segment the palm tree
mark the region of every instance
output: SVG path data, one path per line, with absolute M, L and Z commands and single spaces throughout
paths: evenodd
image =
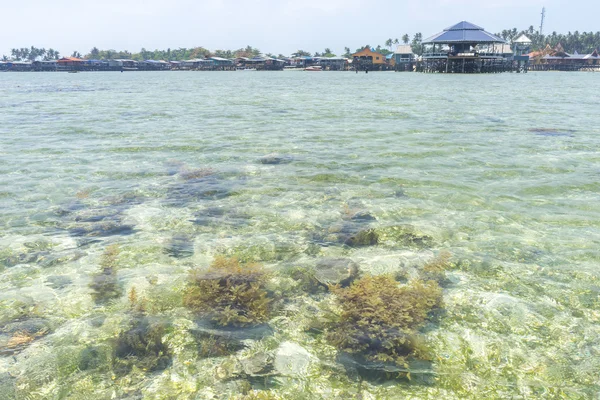
M 349 57 L 351 56 L 351 51 L 349 47 L 345 47 L 344 49 L 345 53 L 344 56 L 348 58 Z
M 298 57 L 306 56 L 310 56 L 312 55 L 308 52 L 303 50 L 299 50 L 291 55 Z
M 404 34 L 402 37 L 402 40 L 405 45 L 407 45 L 408 44 L 410 40 L 410 36 L 408 34 Z
M 9 61 L 9 58 L 5 55 L 2 56 L 2 61 L 6 62 Z
M 89 55 L 91 59 L 97 59 L 99 58 L 99 54 L 100 52 L 98 48 L 97 47 L 93 47 L 90 51 L 90 53 Z
M 392 48 L 393 42 L 394 41 L 390 38 L 386 40 L 385 45 L 387 47 L 391 50 Z
M 77 51 L 74 51 L 71 56 L 72 57 L 77 58 L 81 58 L 81 54 Z

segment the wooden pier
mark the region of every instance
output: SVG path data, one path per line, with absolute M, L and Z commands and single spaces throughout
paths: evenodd
M 476 55 L 466 56 L 457 56 L 445 55 L 447 56 L 423 57 L 422 61 L 417 64 L 417 71 L 428 73 L 495 73 L 512 72 L 523 73 L 527 72 L 527 65 L 513 59 L 509 59 L 501 57 L 488 57 Z

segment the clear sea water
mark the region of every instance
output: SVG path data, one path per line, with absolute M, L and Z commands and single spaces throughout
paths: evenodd
M 448 75 L 404 73 L 204 72 L 132 73 L 5 73 L 0 75 L 0 399 L 159 398 L 237 398 L 254 393 L 259 398 L 450 398 L 600 398 L 600 179 L 599 127 L 600 75 L 592 73 L 555 73 Z M 228 356 L 202 358 L 194 348 L 191 317 L 180 301 L 190 269 L 208 266 L 216 254 L 232 255 L 260 263 L 273 272 L 274 282 L 286 280 L 277 274 L 289 267 L 312 265 L 321 259 L 348 258 L 358 263 L 363 274 L 395 274 L 417 268 L 443 251 L 449 251 L 456 266 L 447 273 L 442 314 L 423 333 L 435 356 L 426 370 L 413 372 L 414 379 L 359 380 L 339 365 L 335 349 L 306 327 L 327 296 L 291 296 L 269 323 L 270 335 L 245 340 L 243 348 Z M 111 346 L 131 318 L 127 296 L 133 286 L 154 305 L 151 316 L 165 320 L 173 327 L 162 337 L 173 355 L 168 367 L 152 370 L 137 367 L 122 375 L 111 370 Z M 308 369 L 299 375 L 258 377 L 236 370 L 236 364 L 290 342 L 310 353 Z M 383 234 L 378 245 L 354 248 L 326 240 L 349 215 L 360 212 L 374 217 L 365 225 Z M 95 303 L 90 285 L 99 270 L 101 255 L 109 245 L 119 245 L 117 278 L 122 296 L 104 304 Z M 396 228 L 432 239 L 426 246 L 413 246 L 386 234 Z M 187 172 L 212 173 L 201 185 L 184 179 Z M 31 336 L 16 347 L 14 336 L 26 332 Z

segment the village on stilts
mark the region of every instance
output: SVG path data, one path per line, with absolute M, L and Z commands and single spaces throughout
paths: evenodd
M 369 72 L 374 71 L 398 71 L 432 73 L 495 73 L 508 72 L 525 73 L 529 71 L 600 71 L 600 57 L 597 49 L 587 55 L 576 52 L 568 53 L 560 43 L 553 48 L 548 44 L 542 50 L 532 51 L 532 40 L 524 33 L 509 41 L 467 21 L 462 21 L 416 44 L 400 43 L 396 40 L 397 48 L 384 54 L 368 45 L 353 54 L 348 53 L 345 57 L 334 57 L 323 55 L 294 54 L 290 57 L 259 56 L 227 58 L 210 55 L 186 60 L 157 60 L 153 59 L 139 60 L 118 58 L 102 59 L 84 58 L 75 56 L 44 60 L 0 60 L 0 72 L 33 72 L 136 71 L 339 71 Z

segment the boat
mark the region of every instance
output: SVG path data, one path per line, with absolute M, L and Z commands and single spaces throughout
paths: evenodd
M 304 69 L 302 67 L 292 66 L 286 66 L 282 69 L 285 71 L 303 71 Z
M 68 73 L 79 73 L 79 71 L 77 70 L 69 70 Z
M 304 69 L 304 71 L 323 71 L 322 67 L 320 66 L 309 66 Z

